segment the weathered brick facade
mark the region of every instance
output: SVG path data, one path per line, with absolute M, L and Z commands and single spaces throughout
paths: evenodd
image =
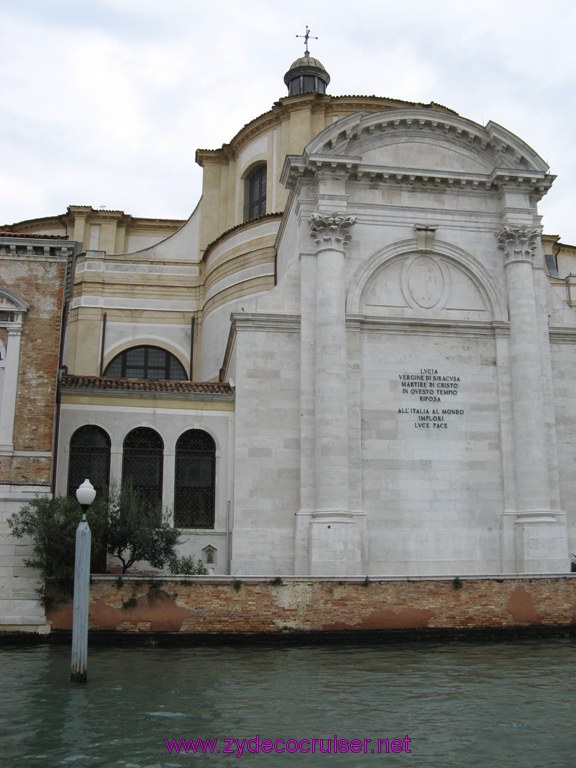
M 50 494 L 52 489 L 54 458 L 54 440 L 57 416 L 57 390 L 63 317 L 67 279 L 78 244 L 59 238 L 0 234 L 0 339 L 2 343 L 2 364 L 0 394 L 0 628 L 39 629 L 45 624 L 44 612 L 38 601 L 35 574 L 23 566 L 23 560 L 30 554 L 28 542 L 14 540 L 7 524 L 8 518 L 24 504 L 39 494 Z
M 115 577 L 94 577 L 91 589 L 90 626 L 92 631 L 211 633 L 249 633 L 338 632 L 386 630 L 440 630 L 494 628 L 576 626 L 576 575 L 562 577 L 518 577 L 398 580 L 326 580 L 289 577 L 279 580 L 216 578 L 189 578 L 181 581 L 127 577 L 120 586 Z M 72 607 L 68 605 L 57 605 L 48 615 L 54 629 L 71 629 Z
M 67 264 L 66 259 L 61 257 L 47 260 L 19 262 L 3 272 L 3 279 L 9 287 L 25 299 L 29 306 L 23 325 L 18 383 L 17 403 L 14 430 L 14 451 L 39 452 L 50 452 L 52 448 L 63 302 L 64 288 Z M 3 482 L 7 479 L 12 482 L 50 483 L 51 460 L 36 461 L 29 456 L 12 459 L 10 477 L 0 476 Z

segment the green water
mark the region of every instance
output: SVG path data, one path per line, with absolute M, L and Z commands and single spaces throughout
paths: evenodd
M 90 648 L 88 684 L 69 683 L 69 648 L 58 646 L 0 648 L 2 699 L 0 707 L 0 766 L 143 768 L 246 766 L 330 766 L 334 768 L 379 765 L 450 768 L 573 768 L 576 764 L 576 642 L 565 639 L 515 642 L 299 646 L 240 646 L 177 648 Z M 214 753 L 169 752 L 165 740 L 214 739 Z M 352 746 L 366 751 L 350 752 Z

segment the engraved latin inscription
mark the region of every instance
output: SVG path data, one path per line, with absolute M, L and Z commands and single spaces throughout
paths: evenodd
M 459 406 L 458 399 L 461 381 L 459 375 L 445 374 L 437 368 L 422 368 L 417 372 L 409 372 L 398 374 L 403 400 L 412 404 L 397 408 L 399 415 L 412 417 L 414 429 L 435 431 L 446 430 L 454 417 L 460 417 L 464 415 L 464 410 Z

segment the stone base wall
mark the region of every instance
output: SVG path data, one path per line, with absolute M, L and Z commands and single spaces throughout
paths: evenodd
M 180 580 L 158 578 L 126 577 L 120 582 L 115 576 L 93 577 L 91 588 L 90 627 L 91 631 L 210 633 L 270 633 L 393 630 L 424 630 L 572 626 L 576 625 L 576 578 L 576 574 L 556 577 L 513 577 L 399 580 L 325 579 L 286 577 L 279 579 L 216 577 L 184 577 Z M 69 630 L 72 625 L 72 605 L 55 605 L 47 614 L 54 630 Z

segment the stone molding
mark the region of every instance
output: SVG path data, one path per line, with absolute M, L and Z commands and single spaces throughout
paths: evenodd
M 549 333 L 550 341 L 554 343 L 576 344 L 576 328 L 566 328 L 559 326 L 549 326 Z
M 491 157 L 495 168 L 500 168 L 503 172 L 516 171 L 547 173 L 549 169 L 547 164 L 522 140 L 507 130 L 491 121 L 483 126 L 454 113 L 418 108 L 408 108 L 368 113 L 358 112 L 340 120 L 326 128 L 311 141 L 306 150 L 309 158 L 315 155 L 341 155 L 345 153 L 350 156 L 358 154 L 358 148 L 373 140 L 380 144 L 383 136 L 439 137 L 440 141 L 472 148 L 475 153 L 484 152 Z
M 346 175 L 353 180 L 408 189 L 434 189 L 482 194 L 515 191 L 531 195 L 532 199 L 540 199 L 550 189 L 555 177 L 549 174 L 548 165 L 524 142 L 502 127 L 490 122 L 484 127 L 453 114 L 420 108 L 410 108 L 370 113 L 358 113 L 342 118 L 319 133 L 308 145 L 302 155 L 287 155 L 280 181 L 289 188 L 296 189 L 300 180 L 312 180 L 320 173 L 337 173 Z M 370 150 L 404 140 L 430 143 L 455 149 L 471 159 L 479 160 L 485 171 L 463 170 L 445 170 L 364 163 L 364 158 Z
M 4 235 L 0 237 L 0 253 L 3 257 L 25 259 L 30 259 L 37 261 L 44 259 L 57 260 L 66 260 L 72 257 L 75 251 L 76 243 L 74 242 L 64 245 L 51 242 L 47 242 L 47 239 L 17 238 Z
M 541 234 L 541 228 L 537 227 L 524 226 L 516 227 L 505 226 L 497 236 L 499 249 L 504 252 L 506 266 L 507 265 L 514 262 L 528 262 L 533 264 L 535 259 L 537 244 Z
M 529 194 L 540 200 L 550 189 L 555 177 L 535 171 L 508 169 L 496 169 L 488 174 L 453 171 L 420 170 L 389 166 L 367 165 L 361 163 L 361 157 L 309 157 L 304 160 L 290 156 L 286 160 L 282 181 L 288 189 L 295 189 L 298 180 L 303 177 L 312 178 L 321 172 L 342 173 L 356 181 L 364 181 L 374 185 L 394 186 L 402 189 L 419 190 L 438 190 L 477 193 L 495 192 L 500 193 L 507 190 L 512 190 Z
M 487 337 L 491 338 L 497 337 L 509 338 L 509 323 L 498 321 L 490 321 L 486 322 L 465 320 L 449 320 L 426 318 L 403 318 L 348 314 L 346 320 L 347 329 L 353 331 L 360 331 L 399 335 L 427 335 Z
M 289 314 L 257 313 L 241 312 L 231 314 L 233 328 L 237 331 L 249 330 L 299 333 L 301 319 L 299 315 Z
M 347 246 L 351 239 L 350 228 L 356 223 L 356 216 L 345 216 L 336 212 L 329 214 L 313 213 L 310 218 L 310 235 L 316 245 L 341 250 Z

